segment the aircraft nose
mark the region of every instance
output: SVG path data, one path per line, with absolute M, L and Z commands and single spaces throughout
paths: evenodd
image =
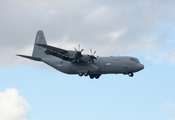
M 140 69 L 140 70 L 144 69 L 144 65 L 142 64 L 139 65 Z

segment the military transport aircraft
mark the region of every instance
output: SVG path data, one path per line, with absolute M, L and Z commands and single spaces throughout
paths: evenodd
M 144 65 L 140 64 L 139 60 L 137 58 L 125 56 L 121 56 L 113 57 L 115 56 L 107 57 L 96 57 L 93 55 L 97 52 L 95 51 L 92 55 L 92 50 L 89 51 L 91 51 L 91 55 L 86 55 L 81 52 L 85 49 L 80 50 L 80 44 L 78 47 L 78 51 L 75 47 L 74 49 L 76 50 L 66 50 L 48 45 L 47 45 L 43 31 L 38 31 L 36 35 L 36 37 L 32 56 L 20 55 L 16 55 L 26 58 L 37 61 L 41 61 L 60 71 L 64 73 L 71 74 L 77 74 L 80 76 L 88 76 L 92 79 L 94 78 L 98 79 L 102 74 L 127 74 L 131 77 L 133 77 L 133 73 L 141 70 L 144 69 Z

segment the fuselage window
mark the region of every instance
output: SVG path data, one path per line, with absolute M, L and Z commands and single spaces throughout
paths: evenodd
M 137 63 L 140 63 L 138 59 L 137 58 Z

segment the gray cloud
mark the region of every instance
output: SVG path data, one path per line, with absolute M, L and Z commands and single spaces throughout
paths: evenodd
M 33 44 L 37 30 L 43 30 L 45 34 L 48 43 L 63 48 L 69 46 L 71 50 L 80 43 L 82 47 L 87 51 L 84 52 L 89 53 L 89 49 L 92 48 L 100 55 L 107 55 L 130 54 L 142 51 L 143 52 L 151 52 L 164 47 L 168 34 L 167 29 L 171 31 L 170 27 L 165 28 L 164 24 L 170 24 L 170 26 L 174 24 L 175 9 L 174 8 L 175 1 L 171 0 L 166 1 L 162 0 L 144 0 L 140 1 L 136 0 L 132 1 L 126 0 L 111 0 L 107 1 L 101 0 L 94 1 L 90 0 L 85 0 L 81 1 L 77 0 L 52 0 L 48 1 L 34 0 L 9 0 L 5 1 L 0 1 L 0 47 L 0 51 L 3 56 L 0 61 L 1 66 L 9 64 L 12 58 L 14 63 L 18 63 L 19 59 L 15 57 L 15 53 L 30 53 L 29 47 Z

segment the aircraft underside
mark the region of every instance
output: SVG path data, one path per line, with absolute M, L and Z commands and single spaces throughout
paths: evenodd
M 132 69 L 128 67 L 126 70 L 121 63 L 110 63 L 114 65 L 110 66 L 105 66 L 106 62 L 105 64 L 99 63 L 103 60 L 101 59 L 106 59 L 106 57 L 98 57 L 98 59 L 94 61 L 94 64 L 88 63 L 74 63 L 68 62 L 58 58 L 51 58 L 53 59 L 48 58 L 42 59 L 43 62 L 47 64 L 61 72 L 68 74 L 77 74 L 82 77 L 83 76 L 88 76 L 92 79 L 94 78 L 98 79 L 102 74 L 126 74 L 130 76 L 131 77 L 133 77 L 134 74 L 133 73 L 137 71 L 132 71 Z M 114 59 L 119 57 L 113 57 Z M 105 70 L 104 67 L 107 67 Z M 122 56 L 120 59 L 123 58 Z

